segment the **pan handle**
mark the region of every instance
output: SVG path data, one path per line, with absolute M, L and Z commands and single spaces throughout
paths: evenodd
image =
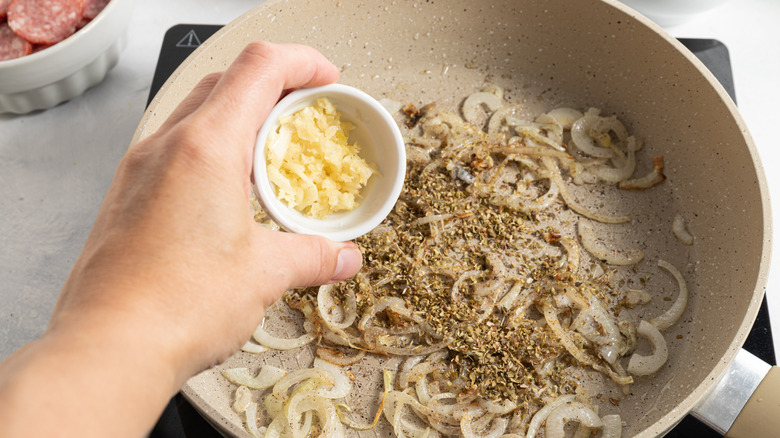
M 769 371 L 738 416 L 731 428 L 726 435 L 727 438 L 760 437 L 766 437 L 777 436 L 780 430 L 780 391 L 780 367 L 772 366 Z
M 728 438 L 748 438 L 777 436 L 780 427 L 780 367 L 773 367 L 742 348 L 728 368 L 724 376 L 693 410 L 692 414 L 711 427 Z

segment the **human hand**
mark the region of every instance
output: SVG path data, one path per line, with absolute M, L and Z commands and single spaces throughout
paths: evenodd
M 109 315 L 121 314 L 130 329 L 145 325 L 165 331 L 163 341 L 180 350 L 184 378 L 226 358 L 246 341 L 262 317 L 264 309 L 292 287 L 309 286 L 340 280 L 356 273 L 362 260 L 355 244 L 331 242 L 321 238 L 268 231 L 254 223 L 249 205 L 250 179 L 253 145 L 262 121 L 285 90 L 326 84 L 336 81 L 339 71 L 321 55 L 308 47 L 250 43 L 226 73 L 206 76 L 154 135 L 130 149 L 120 165 L 83 252 L 63 290 L 52 319 L 52 330 L 73 324 L 83 326 L 85 319 L 94 318 L 102 325 Z
M 189 377 L 227 358 L 246 342 L 262 317 L 265 309 L 290 288 L 334 282 L 356 274 L 363 259 L 354 243 L 337 243 L 318 237 L 270 231 L 254 222 L 249 202 L 251 165 L 255 138 L 264 118 L 286 90 L 335 82 L 339 71 L 317 51 L 300 45 L 249 44 L 225 73 L 206 76 L 181 103 L 156 133 L 131 148 L 122 160 L 82 252 L 64 286 L 45 335 L 0 364 L 0 401 L 11 400 L 16 406 L 42 383 L 38 378 L 53 363 L 58 365 L 57 375 L 49 377 L 34 402 L 58 414 L 48 419 L 58 433 L 75 421 L 81 436 L 105 436 L 104 423 L 131 436 L 151 426 L 167 401 Z M 7 409 L 7 426 L 22 425 L 25 435 L 34 418 L 24 417 L 31 412 Z M 101 382 L 110 380 L 113 385 L 107 390 Z M 89 420 L 103 416 L 101 423 Z

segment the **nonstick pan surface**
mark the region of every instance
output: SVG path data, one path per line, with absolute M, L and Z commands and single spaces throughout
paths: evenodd
M 339 82 L 360 88 L 373 96 L 420 106 L 432 102 L 456 111 L 463 98 L 490 83 L 501 85 L 511 100 L 524 103 L 535 112 L 560 106 L 601 108 L 603 114 L 615 114 L 633 134 L 645 141 L 642 157 L 664 156 L 667 181 L 640 198 L 617 194 L 612 202 L 637 219 L 616 231 L 612 237 L 639 244 L 647 256 L 637 269 L 650 271 L 659 257 L 679 266 L 686 276 L 691 295 L 687 310 L 676 327 L 664 333 L 671 351 L 668 363 L 655 377 L 639 379 L 618 407 L 605 405 L 603 413 L 619 411 L 625 422 L 624 436 L 661 436 L 685 416 L 721 375 L 743 343 L 762 301 L 769 260 L 770 213 L 767 189 L 757 152 L 735 105 L 707 69 L 675 39 L 618 2 L 597 0 L 501 1 L 453 1 L 311 0 L 268 1 L 226 26 L 205 43 L 179 67 L 150 104 L 132 143 L 151 135 L 203 75 L 225 69 L 249 40 L 304 43 L 316 47 L 343 70 Z M 240 418 L 230 407 L 233 388 L 215 368 L 192 378 L 182 392 L 212 422 L 228 435 L 247 436 Z M 260 356 L 239 353 L 221 367 L 246 366 L 255 369 L 265 362 L 290 368 L 308 365 L 313 357 L 310 350 Z M 675 213 L 687 217 L 696 243 L 690 247 L 681 247 L 670 231 Z M 377 358 L 354 371 L 365 387 L 380 387 L 382 363 Z M 675 282 L 662 274 L 654 288 L 674 295 Z M 646 316 L 661 313 L 670 303 L 657 298 L 646 310 Z M 367 411 L 373 412 L 377 397 L 370 391 L 361 391 Z M 387 428 L 364 434 L 386 436 Z

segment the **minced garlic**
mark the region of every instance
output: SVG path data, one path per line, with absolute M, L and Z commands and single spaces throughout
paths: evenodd
M 348 141 L 349 131 L 354 127 L 351 123 L 341 120 L 341 114 L 328 98 L 318 98 L 316 103 L 280 119 L 279 126 L 270 134 L 266 144 L 266 161 L 269 180 L 274 185 L 277 198 L 303 214 L 318 218 L 323 218 L 334 212 L 354 209 L 357 205 L 359 192 L 376 170 L 375 166 L 368 163 L 358 155 L 360 149 L 359 145 Z

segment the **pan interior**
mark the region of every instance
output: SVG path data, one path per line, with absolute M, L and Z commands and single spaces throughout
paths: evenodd
M 604 1 L 439 1 L 399 2 L 344 0 L 269 1 L 244 15 L 215 35 L 175 72 L 149 107 L 133 142 L 150 135 L 204 74 L 225 69 L 247 42 L 257 39 L 308 44 L 320 50 L 343 71 L 339 82 L 359 88 L 376 97 L 421 106 L 431 102 L 456 111 L 464 97 L 492 83 L 504 87 L 507 100 L 524 104 L 536 114 L 560 106 L 601 109 L 603 115 L 616 115 L 644 144 L 636 174 L 648 172 L 651 157 L 664 156 L 667 181 L 641 196 L 609 191 L 610 202 L 636 219 L 609 232 L 610 237 L 644 250 L 645 258 L 636 268 L 639 273 L 657 272 L 656 262 L 660 257 L 681 268 L 692 296 L 682 321 L 664 334 L 671 350 L 668 365 L 652 378 L 638 378 L 629 397 L 620 395 L 620 405 L 603 404 L 601 413 L 619 412 L 626 424 L 625 436 L 656 436 L 679 421 L 742 344 L 760 302 L 768 259 L 764 238 L 769 223 L 764 178 L 749 136 L 725 93 L 680 46 L 645 21 L 632 16 L 624 7 Z M 186 395 L 214 422 L 233 435 L 247 436 L 239 417 L 230 407 L 232 388 L 214 368 L 192 379 L 185 388 Z M 292 369 L 312 363 L 311 349 L 257 356 L 240 352 L 221 367 L 247 366 L 255 370 L 264 362 Z M 671 304 L 662 297 L 676 295 L 676 285 L 670 277 L 659 273 L 648 287 L 655 299 L 636 315 L 644 320 L 661 313 Z M 353 370 L 364 388 L 381 387 L 381 368 L 390 365 L 376 358 Z M 696 242 L 691 248 L 680 244 L 670 231 L 675 214 L 685 216 Z M 377 391 L 360 391 L 366 415 L 373 415 Z M 604 394 L 618 394 L 617 388 L 607 387 Z M 382 436 L 382 430 L 364 434 Z

